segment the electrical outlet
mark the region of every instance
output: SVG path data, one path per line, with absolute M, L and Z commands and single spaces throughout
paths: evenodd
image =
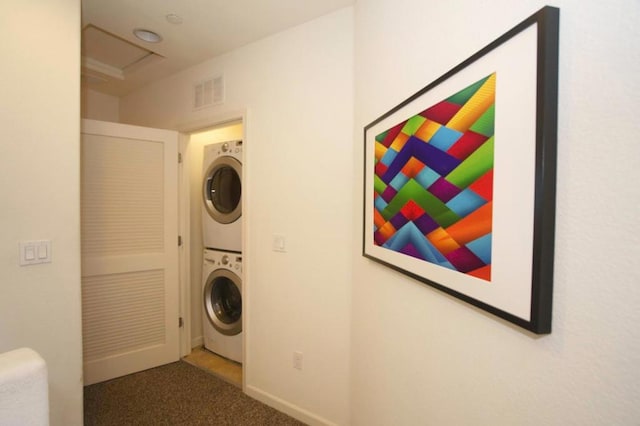
M 302 370 L 303 357 L 303 353 L 299 351 L 294 351 L 293 356 L 293 366 L 295 369 Z

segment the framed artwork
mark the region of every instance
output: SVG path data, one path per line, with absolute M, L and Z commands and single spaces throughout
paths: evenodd
M 447 293 L 535 333 L 551 333 L 555 205 L 559 9 L 545 7 L 365 127 L 363 256 Z

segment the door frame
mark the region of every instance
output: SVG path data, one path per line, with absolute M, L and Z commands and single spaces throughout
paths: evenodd
M 191 253 L 190 246 L 191 242 L 190 233 L 191 224 L 189 211 L 190 207 L 190 165 L 185 160 L 191 134 L 222 126 L 228 123 L 242 122 L 243 140 L 247 141 L 247 109 L 242 109 L 211 115 L 206 118 L 178 123 L 175 128 L 180 134 L 179 152 L 183 159 L 179 166 L 179 207 L 179 234 L 182 238 L 179 257 L 180 295 L 180 309 L 183 320 L 183 325 L 180 335 L 180 343 L 181 357 L 189 354 L 192 348 L 191 323 L 191 291 L 192 287 L 190 261 Z M 242 363 L 246 372 L 247 363 L 246 350 L 247 334 L 246 324 L 247 326 L 246 308 L 248 298 L 246 288 L 247 266 L 245 262 L 247 243 L 247 221 L 243 220 L 242 238 L 243 254 L 243 305 L 243 356 Z M 246 199 L 246 178 L 247 174 L 245 164 L 247 155 L 246 142 L 243 146 L 242 189 L 242 211 L 244 216 L 247 210 Z M 243 374 L 242 387 L 244 392 L 246 380 L 246 374 Z

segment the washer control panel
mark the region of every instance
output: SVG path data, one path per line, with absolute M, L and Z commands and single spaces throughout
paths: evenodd
M 235 271 L 237 273 L 241 273 L 242 269 L 242 256 L 236 253 L 226 252 L 217 251 L 209 249 L 205 249 L 203 255 L 204 262 L 208 264 L 212 264 L 216 266 Z

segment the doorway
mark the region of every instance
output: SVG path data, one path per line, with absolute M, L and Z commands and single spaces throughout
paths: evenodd
M 92 153 L 84 148 L 84 155 L 93 155 L 95 167 L 83 157 L 83 270 L 83 297 L 91 298 L 93 294 L 86 289 L 96 281 L 103 288 L 111 284 L 102 282 L 101 274 L 106 277 L 127 271 L 121 269 L 145 257 L 143 253 L 130 253 L 134 258 L 124 258 L 125 253 L 106 253 L 118 260 L 124 260 L 125 266 L 114 266 L 118 271 L 92 271 L 93 265 L 109 264 L 112 259 L 97 258 L 107 246 L 100 242 L 101 237 L 112 237 L 117 234 L 106 228 L 121 224 L 122 214 L 138 214 L 136 208 L 140 203 L 140 198 L 119 200 L 124 203 L 114 217 L 106 217 L 103 212 L 113 212 L 114 200 L 101 207 L 98 203 L 106 201 L 105 194 L 120 196 L 123 189 L 130 189 L 134 186 L 121 181 L 123 176 L 136 177 L 140 175 L 138 167 L 151 165 L 146 159 L 149 153 L 142 152 L 140 164 L 128 165 L 135 168 L 124 173 L 121 168 L 132 158 L 130 148 L 134 145 L 140 145 L 144 151 L 145 137 L 150 141 L 146 145 L 154 147 L 161 138 L 154 133 L 149 136 L 139 135 L 135 132 L 168 132 L 173 140 L 165 151 L 159 170 L 175 170 L 160 186 L 149 183 L 151 189 L 162 187 L 173 192 L 163 194 L 164 200 L 171 200 L 171 214 L 165 217 L 164 224 L 175 224 L 175 229 L 164 230 L 162 247 L 172 248 L 168 258 L 159 263 L 163 265 L 177 263 L 164 282 L 172 282 L 175 287 L 165 288 L 164 306 L 170 309 L 165 312 L 163 330 L 171 330 L 171 338 L 165 336 L 163 341 L 171 342 L 170 356 L 141 356 L 139 362 L 125 362 L 122 368 L 113 369 L 114 361 L 120 355 L 103 343 L 110 339 L 117 343 L 123 340 L 113 331 L 140 328 L 139 332 L 146 336 L 147 332 L 134 317 L 129 327 L 122 327 L 121 321 L 128 319 L 114 313 L 118 310 L 105 305 L 96 311 L 91 304 L 112 296 L 114 306 L 130 298 L 121 294 L 99 294 L 91 300 L 83 301 L 83 342 L 87 345 L 101 349 L 94 354 L 85 348 L 85 365 L 86 385 L 176 360 L 203 346 L 203 325 L 202 267 L 203 263 L 202 202 L 203 149 L 205 145 L 243 138 L 243 114 L 237 114 L 240 118 L 225 121 L 219 124 L 180 133 L 84 119 L 83 138 L 90 142 L 98 137 L 99 143 L 91 143 L 92 149 L 103 149 Z M 130 224 L 130 229 L 120 239 L 128 250 L 140 231 L 150 223 L 144 218 L 154 214 L 149 210 L 138 225 Z M 111 170 L 113 184 L 122 186 L 101 194 L 91 189 L 92 179 L 106 177 Z M 143 348 L 123 347 L 120 351 L 125 359 L 132 354 L 144 354 Z M 87 221 L 92 211 L 103 222 L 95 226 Z M 117 156 L 123 164 L 112 164 L 105 152 Z M 87 374 L 87 364 L 96 364 L 98 372 Z M 143 300 L 137 300 L 144 309 L 133 308 L 133 312 L 141 312 L 149 305 Z M 145 197 L 154 191 L 143 191 Z M 183 245 L 177 250 L 176 240 Z M 157 348 L 158 344 L 151 342 L 150 346 Z M 142 340 L 134 337 L 136 345 Z M 154 325 L 162 320 L 159 316 Z M 182 158 L 177 163 L 176 155 Z M 151 359 L 155 365 L 148 364 Z M 88 252 L 93 248 L 96 253 Z
M 187 237 L 189 253 L 188 258 L 184 260 L 185 266 L 184 271 L 188 269 L 190 320 L 190 331 L 191 337 L 190 346 L 191 352 L 184 359 L 189 362 L 206 369 L 213 373 L 238 386 L 242 387 L 242 363 L 229 360 L 209 351 L 204 348 L 204 337 L 207 318 L 204 314 L 203 271 L 204 257 L 203 259 L 204 240 L 203 215 L 207 211 L 203 208 L 204 146 L 233 141 L 240 141 L 244 139 L 243 118 L 238 118 L 213 125 L 200 127 L 195 130 L 179 129 L 189 136 L 184 138 L 181 148 L 183 155 L 183 173 L 184 179 L 181 185 L 181 204 L 184 209 L 182 216 L 189 220 L 181 224 Z M 246 199 L 240 202 L 245 203 Z

